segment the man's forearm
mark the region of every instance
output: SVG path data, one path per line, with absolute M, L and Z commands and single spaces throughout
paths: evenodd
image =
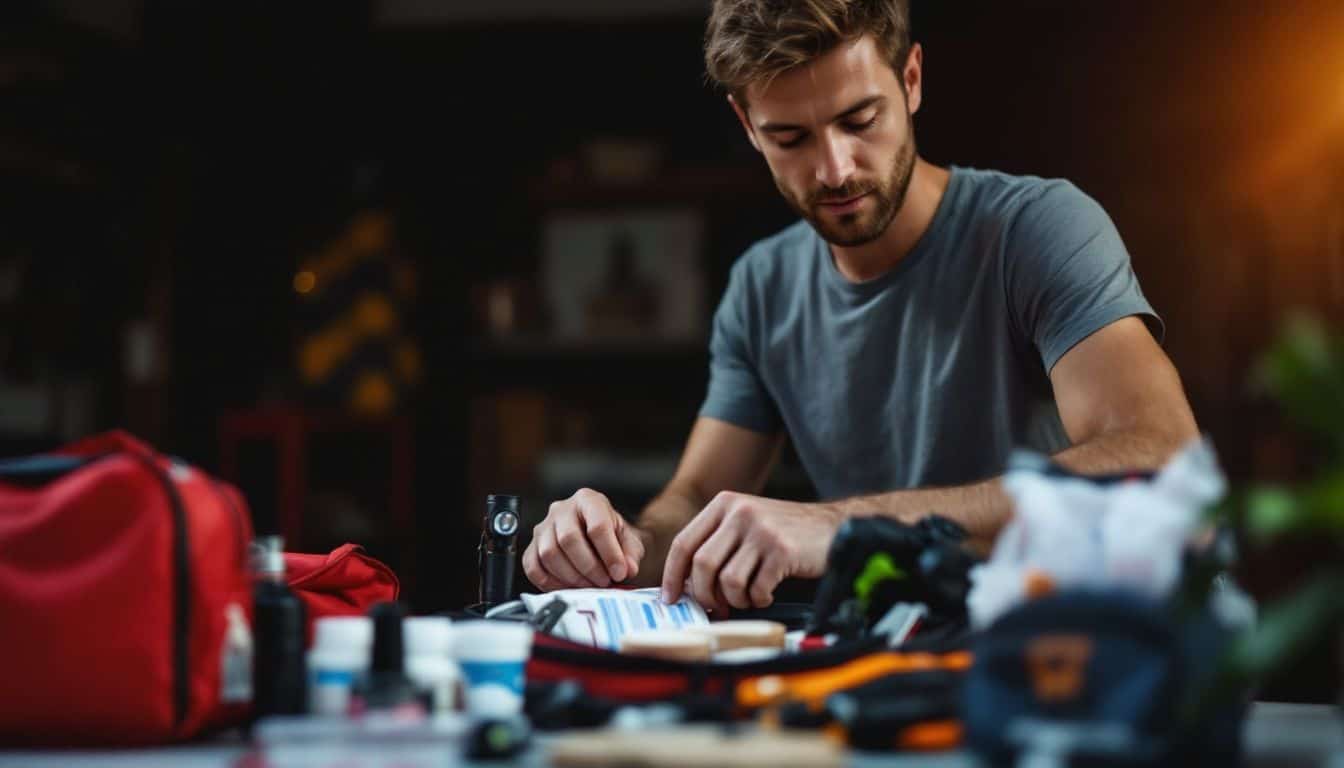
M 665 562 L 672 541 L 690 519 L 705 506 L 706 501 L 695 498 L 689 493 L 668 487 L 643 510 L 637 525 L 637 529 L 645 546 L 645 554 L 633 583 L 642 586 L 657 586 L 661 581 Z
M 1052 460 L 1073 471 L 1085 474 L 1104 474 L 1138 470 L 1154 470 L 1159 468 L 1187 443 L 1199 435 L 1192 427 L 1189 431 L 1127 430 L 1105 434 L 1055 454 Z
M 910 525 L 929 515 L 936 514 L 955 521 L 967 530 L 973 543 L 985 549 L 1006 521 L 1010 510 L 1010 501 L 997 477 L 969 485 L 905 490 L 852 498 L 823 504 L 838 514 L 841 519 L 866 516 L 886 516 Z
M 823 504 L 843 517 L 882 515 L 907 523 L 912 523 L 930 514 L 937 514 L 955 521 L 967 529 L 973 545 L 987 550 L 1011 513 L 1011 502 L 998 477 L 964 486 L 915 489 L 854 498 Z M 1081 473 L 1100 474 L 1139 469 L 1154 469 L 1162 465 L 1191 436 L 1157 431 L 1128 430 L 1104 434 L 1054 455 L 1055 461 L 1071 470 Z

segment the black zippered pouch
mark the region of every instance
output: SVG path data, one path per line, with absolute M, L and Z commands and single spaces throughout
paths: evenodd
M 1240 757 L 1240 727 L 1247 705 L 1243 697 L 1211 708 L 1196 707 L 1233 635 L 1205 610 L 1183 614 L 1171 606 L 1124 590 L 1070 590 L 1022 604 L 979 633 L 971 645 L 975 659 L 962 691 L 962 713 L 968 744 L 993 765 L 1013 764 L 1027 751 L 1066 756 L 1068 765 L 1236 765 Z

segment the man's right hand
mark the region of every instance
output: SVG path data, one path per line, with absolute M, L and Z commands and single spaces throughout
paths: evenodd
M 635 528 L 613 509 L 608 499 L 600 493 L 584 488 L 568 499 L 551 504 L 545 519 L 534 528 L 532 539 L 522 558 L 525 575 L 537 588 L 544 590 L 584 587 L 604 587 L 633 578 L 645 553 L 644 544 Z

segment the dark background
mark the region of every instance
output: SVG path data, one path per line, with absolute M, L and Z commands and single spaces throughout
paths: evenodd
M 475 539 L 486 492 L 520 492 L 533 520 L 553 497 L 593 484 L 632 513 L 666 481 L 705 389 L 705 339 L 550 338 L 540 279 L 545 223 L 555 213 L 690 209 L 704 222 L 697 272 L 709 316 L 738 253 L 792 220 L 720 95 L 704 84 L 700 45 L 706 4 L 690 0 L 458 3 L 416 1 L 6 2 L 0 14 L 0 448 L 14 455 L 102 429 L 123 428 L 242 485 L 261 529 L 275 529 L 282 506 L 300 504 L 305 534 L 289 548 L 319 551 L 352 538 L 398 569 L 415 610 L 454 608 L 474 598 Z M 1339 327 L 1344 313 L 1344 9 L 1335 2 L 914 2 L 915 37 L 925 45 L 925 104 L 915 120 L 921 153 L 932 162 L 1069 178 L 1105 205 L 1125 238 L 1147 295 L 1167 322 L 1166 346 L 1233 482 L 1293 477 L 1307 462 L 1273 410 L 1246 388 L 1247 370 L 1290 307 L 1311 307 Z M 391 224 L 380 250 L 410 270 L 414 294 L 397 300 L 399 335 L 419 351 L 419 379 L 373 413 L 348 423 L 330 415 L 349 411 L 337 384 L 307 385 L 296 370 L 296 349 L 366 283 L 356 276 L 314 311 L 296 291 L 296 274 L 372 210 Z M 237 463 L 225 463 L 226 419 L 255 412 L 311 419 L 301 503 L 280 495 L 286 451 L 265 435 L 236 442 Z M 1309 542 L 1253 557 L 1244 578 L 1260 598 L 1278 595 L 1335 552 Z M 603 139 L 635 140 L 658 150 L 657 172 L 618 186 L 594 178 L 584 153 Z M 1324 647 L 1270 693 L 1311 699 L 1338 680 L 1337 652 Z M 811 489 L 787 456 L 770 492 L 805 499 Z M 490 296 L 511 306 L 513 321 L 490 330 Z M 352 356 L 349 367 L 382 364 L 371 352 Z M 392 508 L 409 509 L 409 525 L 393 526 Z

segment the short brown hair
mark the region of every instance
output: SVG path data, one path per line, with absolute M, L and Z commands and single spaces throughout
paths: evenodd
M 705 62 L 708 76 L 741 102 L 748 85 L 759 81 L 767 83 L 779 74 L 817 58 L 844 43 L 872 34 L 880 51 L 898 74 L 902 71 L 910 46 L 909 0 L 714 0 L 705 35 Z

